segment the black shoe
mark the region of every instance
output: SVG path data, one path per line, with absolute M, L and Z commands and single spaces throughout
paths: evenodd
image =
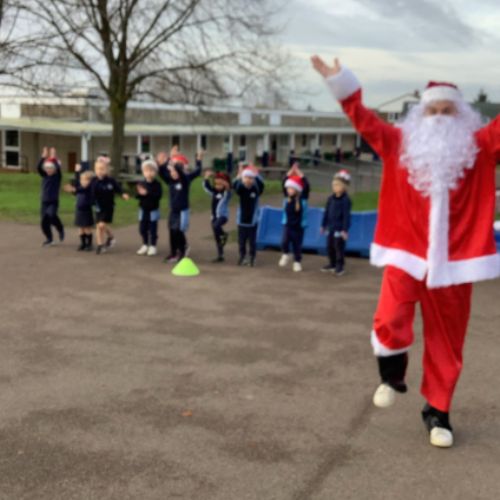
M 77 249 L 77 251 L 83 251 L 87 249 L 86 245 L 85 244 L 81 244 Z
M 102 245 L 98 245 L 96 248 L 96 254 L 98 255 L 106 252 L 106 247 Z
M 65 237 L 65 232 L 63 228 L 59 233 L 59 241 L 62 242 L 64 241 Z
M 49 239 L 45 240 L 42 244 L 42 248 L 43 247 L 53 246 L 54 245 L 53 241 L 54 240 Z
M 449 413 L 447 413 L 440 411 L 426 403 L 421 413 L 423 421 L 426 427 L 430 433 L 433 428 L 438 427 L 447 429 L 451 431 L 453 430 L 450 424 L 449 419 Z
M 113 247 L 116 244 L 116 240 L 113 235 L 113 237 L 108 237 L 105 244 L 106 247 L 109 248 Z
M 219 256 L 212 260 L 213 263 L 221 263 L 225 261 L 224 257 L 223 256 Z
M 335 267 L 334 267 L 330 265 L 327 265 L 323 267 L 322 266 L 321 271 L 326 273 L 331 272 L 335 272 Z

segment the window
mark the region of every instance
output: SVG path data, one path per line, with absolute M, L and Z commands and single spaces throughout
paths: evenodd
M 307 136 L 308 135 L 304 134 L 302 136 L 302 147 L 306 147 L 307 145 Z
M 5 135 L 5 146 L 8 147 L 18 148 L 19 146 L 19 131 L 15 130 L 6 130 Z
M 321 147 L 322 145 L 322 136 L 320 133 L 318 136 L 318 147 Z
M 246 147 L 246 137 L 245 135 L 241 135 L 240 138 L 240 147 Z
M 6 151 L 6 165 L 9 166 L 14 167 L 18 167 L 20 158 L 19 152 L 13 151 Z
M 172 146 L 179 146 L 180 148 L 180 136 L 178 135 L 176 135 L 172 137 Z
M 203 150 L 207 150 L 207 146 L 208 142 L 207 139 L 207 135 L 201 135 L 201 149 Z
M 150 136 L 141 136 L 141 153 L 149 153 L 151 150 L 151 140 Z
M 4 154 L 2 161 L 7 167 L 21 167 L 21 150 L 20 146 L 21 141 L 20 132 L 17 130 L 5 130 L 2 135 L 3 135 Z

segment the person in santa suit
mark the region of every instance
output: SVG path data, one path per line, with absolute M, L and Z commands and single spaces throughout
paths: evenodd
M 416 304 L 420 303 L 423 320 L 424 349 L 421 393 L 427 401 L 421 415 L 429 431 L 431 444 L 441 447 L 452 447 L 453 437 L 449 414 L 454 390 L 462 368 L 462 353 L 471 307 L 472 283 L 500 277 L 500 257 L 496 250 L 493 228 L 495 201 L 495 169 L 500 157 L 500 117 L 483 127 L 480 116 L 465 101 L 455 84 L 430 82 L 422 95 L 421 101 L 411 109 L 402 122 L 394 126 L 385 122 L 375 113 L 363 106 L 361 85 L 353 72 L 335 60 L 331 67 L 317 56 L 313 56 L 312 65 L 322 76 L 357 130 L 383 160 L 384 169 L 380 194 L 378 221 L 371 249 L 371 264 L 385 268 L 378 305 L 374 320 L 371 342 L 378 361 L 381 383 L 374 394 L 373 403 L 380 408 L 393 405 L 397 393 L 406 393 L 405 375 L 408 362 L 408 352 L 414 339 L 413 324 Z

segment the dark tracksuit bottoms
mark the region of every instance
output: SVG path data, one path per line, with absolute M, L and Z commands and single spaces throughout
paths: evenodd
M 39 162 L 37 168 L 39 174 L 42 178 L 41 211 L 41 228 L 43 233 L 48 241 L 53 241 L 53 236 L 51 227 L 54 226 L 60 235 L 64 235 L 64 227 L 58 215 L 59 199 L 59 194 L 62 178 L 61 168 L 59 163 L 55 161 L 56 167 L 56 173 L 50 176 L 43 170 L 43 165 L 46 160 L 42 158 Z
M 351 201 L 346 192 L 340 196 L 332 195 L 328 198 L 322 223 L 322 228 L 328 231 L 327 243 L 330 266 L 338 272 L 343 272 L 345 265 L 345 254 L 346 242 L 341 233 L 343 232 L 348 233 L 351 221 Z

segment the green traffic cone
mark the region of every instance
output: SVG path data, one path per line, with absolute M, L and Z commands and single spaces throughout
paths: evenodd
M 172 275 L 183 277 L 187 277 L 196 276 L 200 274 L 199 268 L 196 265 L 190 258 L 186 257 L 180 260 L 177 264 L 172 270 Z

